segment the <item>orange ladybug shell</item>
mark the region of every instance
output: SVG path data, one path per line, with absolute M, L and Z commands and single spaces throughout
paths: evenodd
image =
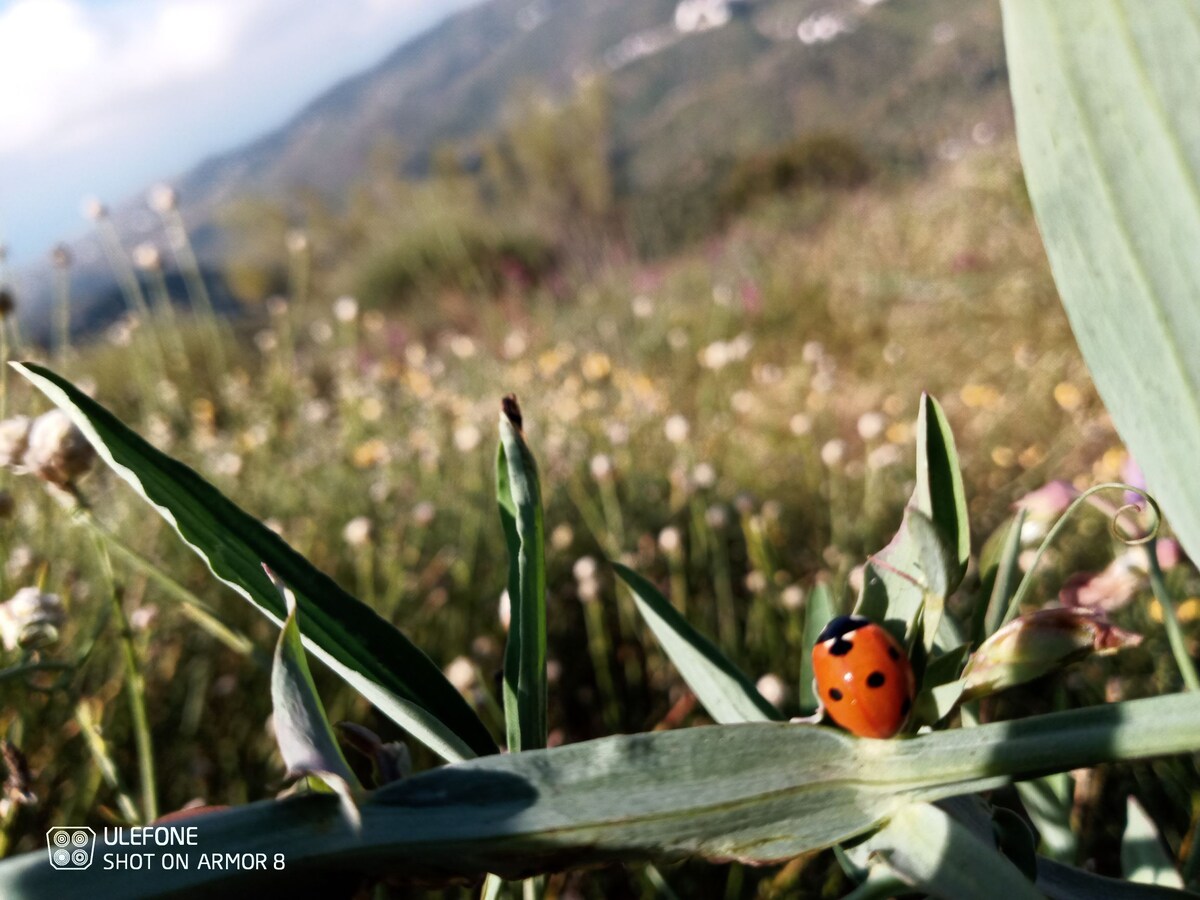
M 900 730 L 908 717 L 915 693 L 915 679 L 911 665 L 902 647 L 885 629 L 865 618 L 857 616 L 838 616 L 825 626 L 812 650 L 812 659 L 817 692 L 826 712 L 837 724 L 856 735 L 871 738 L 890 738 Z

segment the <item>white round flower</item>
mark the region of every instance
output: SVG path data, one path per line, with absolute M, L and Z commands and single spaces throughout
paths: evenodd
M 829 467 L 835 467 L 843 461 L 845 454 L 845 442 L 840 439 L 832 439 L 823 445 L 820 452 L 821 459 L 824 464 Z
M 598 481 L 602 481 L 608 479 L 613 473 L 613 464 L 611 458 L 604 454 L 598 454 L 593 456 L 590 462 L 590 468 L 592 476 Z
M 572 570 L 576 580 L 581 582 L 595 578 L 598 572 L 598 564 L 594 557 L 588 556 L 578 558 L 575 563 Z
M 43 592 L 32 586 L 19 589 L 11 599 L 0 605 L 0 640 L 6 649 L 11 651 L 21 647 L 36 647 L 43 646 L 57 639 L 58 630 L 65 621 L 65 613 L 60 596 Z
M 371 520 L 366 516 L 358 516 L 353 518 L 344 526 L 342 534 L 343 538 L 347 544 L 353 547 L 365 546 L 370 542 L 372 530 Z
M 460 452 L 467 453 L 472 451 L 478 447 L 482 439 L 482 435 L 479 428 L 473 424 L 467 423 L 456 429 L 454 433 L 454 439 L 455 445 Z
M 161 183 L 152 187 L 147 197 L 149 206 L 155 211 L 161 214 L 169 212 L 177 208 L 178 202 L 177 192 L 169 185 Z
M 677 553 L 682 546 L 682 537 L 679 529 L 673 526 L 668 526 L 661 531 L 658 537 L 658 543 L 660 548 L 664 553 L 671 554 Z
M 700 462 L 693 468 L 692 475 L 692 481 L 698 487 L 704 489 L 709 489 L 715 486 L 717 479 L 717 474 L 715 469 L 709 462 Z
M 66 487 L 89 470 L 95 458 L 95 450 L 67 415 L 62 410 L 54 409 L 38 417 L 30 427 L 28 445 L 22 463 L 25 468 L 44 480 L 60 487 Z
M 679 414 L 674 414 L 667 419 L 664 425 L 664 431 L 668 440 L 672 443 L 677 444 L 681 444 L 687 440 L 690 432 L 690 426 L 687 419 L 683 416 Z
M 885 416 L 879 412 L 869 411 L 860 416 L 857 423 L 857 429 L 860 436 L 864 441 L 874 441 L 882 435 L 887 426 L 887 421 Z
M 790 585 L 782 591 L 780 597 L 781 605 L 786 609 L 790 611 L 797 611 L 803 607 L 805 597 L 803 589 L 798 585 Z
M 786 698 L 786 688 L 783 681 L 777 676 L 773 674 L 765 674 L 757 681 L 756 688 L 761 696 L 775 707 L 782 706 Z
M 631 303 L 631 307 L 635 317 L 643 319 L 648 318 L 654 313 L 654 302 L 650 297 L 643 295 L 639 295 L 634 297 Z
M 461 693 L 466 693 L 474 686 L 476 679 L 476 672 L 474 664 L 464 656 L 457 656 L 446 668 L 444 673 L 448 681 Z
M 20 415 L 0 421 L 0 466 L 9 467 L 18 466 L 23 458 L 27 449 L 32 421 L 29 417 Z
M 553 549 L 561 551 L 568 549 L 574 541 L 574 533 L 572 528 L 568 525 L 564 523 L 556 526 L 552 531 L 550 535 L 550 543 Z
M 333 313 L 336 320 L 342 323 L 351 323 L 357 318 L 359 310 L 358 300 L 351 296 L 345 295 L 337 298 L 333 304 Z

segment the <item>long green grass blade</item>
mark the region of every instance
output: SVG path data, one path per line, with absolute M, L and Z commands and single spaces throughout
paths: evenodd
M 536 463 L 523 435 L 521 414 L 515 397 L 506 397 L 502 408 L 496 475 L 498 505 L 509 552 L 509 572 L 508 583 L 511 617 L 504 667 L 504 701 L 508 748 L 512 752 L 545 747 L 547 734 L 546 631 L 546 586 L 544 521 L 540 485 Z
M 649 581 L 622 564 L 612 563 L 616 573 L 629 588 L 639 611 L 681 675 L 715 721 L 726 724 L 777 720 L 783 717 L 758 691 L 753 682 L 706 637 L 694 628 Z
M 1122 871 L 1127 879 L 1132 882 L 1178 888 L 1183 888 L 1183 880 L 1167 852 L 1156 825 L 1135 798 L 1129 797 L 1127 801 L 1127 815 L 1126 828 L 1122 837 L 1121 852 Z
M 804 609 L 803 641 L 801 651 L 799 684 L 800 710 L 802 715 L 812 715 L 819 706 L 819 699 L 814 689 L 814 674 L 812 660 L 812 651 L 822 630 L 835 613 L 831 590 L 825 582 L 815 584 L 809 593 Z
M 472 709 L 435 664 L 395 627 L 348 593 L 253 517 L 246 513 L 190 468 L 155 449 L 104 408 L 55 373 L 32 363 L 12 363 L 13 367 L 70 416 L 107 463 L 172 525 L 183 540 L 205 560 L 212 572 L 280 626 L 287 616 L 283 601 L 262 568 L 264 562 L 295 591 L 305 630 L 304 645 L 388 716 L 449 761 L 496 752 L 495 743 Z
M 697 857 L 765 862 L 785 859 L 867 833 L 893 818 L 904 806 L 968 794 L 1039 773 L 1200 750 L 1200 695 L 1185 693 L 887 741 L 860 740 L 828 727 L 779 723 L 751 723 L 611 737 L 553 749 L 485 757 L 445 767 L 388 785 L 361 801 L 362 831 L 343 823 L 333 798 L 312 797 L 259 803 L 197 819 L 198 852 L 286 853 L 286 866 L 272 890 L 287 890 L 287 872 L 306 880 L 324 871 L 397 873 L 404 877 L 440 880 L 493 873 L 511 880 L 553 869 L 620 859 Z M 0 863 L 0 894 L 6 898 L 43 897 L 88 900 L 97 896 L 148 897 L 170 890 L 200 893 L 252 885 L 253 875 L 208 869 L 166 872 L 93 869 L 86 878 L 64 878 L 51 868 L 45 852 L 36 852 Z
M 1003 0 L 1004 29 L 1021 157 L 1032 202 L 1060 294 L 1088 368 L 1122 438 L 1133 453 L 1189 555 L 1200 555 L 1200 485 L 1194 477 L 1196 449 L 1200 444 L 1200 317 L 1195 314 L 1200 285 L 1200 117 L 1196 111 L 1196 86 L 1200 81 L 1200 4 L 1194 0 Z

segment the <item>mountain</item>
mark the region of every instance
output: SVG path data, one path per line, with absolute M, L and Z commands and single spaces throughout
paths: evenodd
M 656 189 L 718 159 L 745 155 L 806 132 L 834 132 L 856 139 L 878 158 L 909 167 L 1012 130 L 999 13 L 995 0 L 578 0 L 492 0 L 452 16 L 364 73 L 334 86 L 283 127 L 249 145 L 207 160 L 175 181 L 205 264 L 219 267 L 223 252 L 215 215 L 222 205 L 245 196 L 280 198 L 306 188 L 334 201 L 365 173 L 372 150 L 389 140 L 404 148 L 411 171 L 419 174 L 437 146 L 448 141 L 467 149 L 510 117 L 516 91 L 532 87 L 551 97 L 567 97 L 584 79 L 604 78 L 611 101 L 611 152 L 619 187 L 626 195 Z M 114 293 L 94 239 L 76 245 L 75 290 L 83 307 L 110 304 Z M 140 197 L 115 207 L 112 217 L 128 246 L 147 238 L 157 226 Z M 26 297 L 46 292 L 48 272 L 32 272 L 18 289 Z

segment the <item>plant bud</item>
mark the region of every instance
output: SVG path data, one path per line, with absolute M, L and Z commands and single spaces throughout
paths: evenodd
M 57 595 L 44 593 L 35 587 L 25 587 L 17 591 L 10 600 L 0 605 L 0 638 L 6 650 L 14 650 L 19 647 L 36 649 L 54 643 L 58 637 L 58 630 L 65 620 L 65 614 L 61 600 Z
M 55 409 L 41 415 L 33 423 L 29 430 L 28 445 L 22 460 L 23 467 L 49 483 L 59 487 L 67 487 L 89 470 L 95 458 L 95 450 L 65 412 Z
M 1003 690 L 1035 679 L 1051 671 L 1064 667 L 1093 653 L 1110 653 L 1122 648 L 1139 645 L 1143 636 L 1117 628 L 1098 612 L 1075 608 L 1056 608 L 1041 610 L 1013 620 L 989 637 L 971 657 L 964 671 L 965 686 L 963 698 L 968 700 Z

